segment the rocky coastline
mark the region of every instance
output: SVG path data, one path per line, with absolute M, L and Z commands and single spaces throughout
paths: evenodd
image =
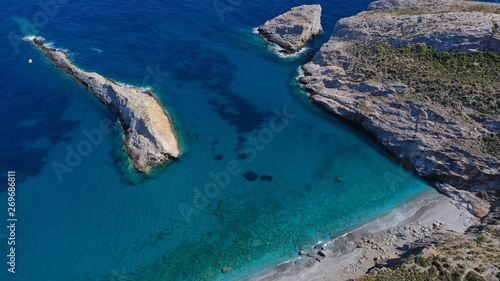
M 291 10 L 268 21 L 257 29 L 258 33 L 265 39 L 270 42 L 276 44 L 282 48 L 281 52 L 288 55 L 298 52 L 305 47 L 306 43 L 314 37 L 320 34 L 323 30 L 321 24 L 321 5 L 302 5 L 291 9 Z
M 496 84 L 498 72 L 486 73 L 480 70 L 489 69 L 488 60 L 498 69 L 500 46 L 500 4 L 458 0 L 380 0 L 370 4 L 366 12 L 339 20 L 329 41 L 324 44 L 311 61 L 300 68 L 304 75 L 297 80 L 313 102 L 330 112 L 368 132 L 379 144 L 417 174 L 434 182 L 437 190 L 445 195 L 422 197 L 406 204 L 416 204 L 421 207 L 407 218 L 399 211 L 386 215 L 327 243 L 320 242 L 309 249 L 297 249 L 298 258 L 256 275 L 248 280 L 406 280 L 496 280 L 500 277 L 498 253 L 500 249 L 500 94 Z M 453 61 L 457 67 L 448 71 L 443 70 L 440 61 Z M 471 82 L 467 77 L 479 74 L 481 83 Z M 435 60 L 440 63 L 419 65 L 419 61 Z M 449 72 L 461 72 L 465 75 L 454 75 Z M 461 91 L 466 95 L 452 95 Z M 479 54 L 477 57 L 462 54 Z M 467 70 L 476 67 L 477 72 Z M 391 62 L 399 63 L 392 67 Z M 397 224 L 387 223 L 386 219 Z
M 30 41 L 44 53 L 48 60 L 70 77 L 83 86 L 112 110 L 118 117 L 125 134 L 125 149 L 129 155 L 135 169 L 147 173 L 151 167 L 157 166 L 181 156 L 181 146 L 171 118 L 156 96 L 149 90 L 143 90 L 139 88 L 120 85 L 116 82 L 97 73 L 84 71 L 76 67 L 64 52 L 47 46 L 43 40 L 34 38 Z
M 482 2 L 422 0 L 398 1 L 381 0 L 370 4 L 367 11 L 339 21 L 330 40 L 324 44 L 311 61 L 301 67 L 304 75 L 297 80 L 309 94 L 311 100 L 337 116 L 354 122 L 372 135 L 386 149 L 422 177 L 435 181 L 438 190 L 448 195 L 470 210 L 476 216 L 483 219 L 489 212 L 494 198 L 487 194 L 495 194 L 500 187 L 500 159 L 479 149 L 478 139 L 496 135 L 500 132 L 500 115 L 498 111 L 485 113 L 466 106 L 444 106 L 428 99 L 416 97 L 415 88 L 400 81 L 369 80 L 366 73 L 352 71 L 360 64 L 352 51 L 359 44 L 372 44 L 376 42 L 387 42 L 394 46 L 410 45 L 432 46 L 435 50 L 450 53 L 486 51 L 500 52 L 500 4 Z
M 462 280 L 458 279 L 439 279 L 438 276 L 465 275 L 469 272 L 474 272 L 480 276 L 478 280 L 496 280 L 500 259 L 496 254 L 500 248 L 500 223 L 497 222 L 500 217 L 500 208 L 495 209 L 482 221 L 470 214 L 466 208 L 455 205 L 452 199 L 440 194 L 422 196 L 414 201 L 421 206 L 405 215 L 411 207 L 402 206 L 392 212 L 374 221 L 370 222 L 327 243 L 319 242 L 311 247 L 298 251 L 298 258 L 261 273 L 247 280 L 256 281 L 281 281 L 328 280 L 332 281 L 347 280 Z M 407 273 L 403 276 L 394 277 L 394 273 L 403 268 L 414 268 L 419 272 L 429 271 L 435 278 L 417 279 L 418 272 Z M 486 257 L 490 262 L 483 262 Z

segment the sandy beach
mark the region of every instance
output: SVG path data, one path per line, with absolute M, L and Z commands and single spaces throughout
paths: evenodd
M 408 245 L 414 243 L 419 240 L 434 232 L 448 230 L 459 232 L 463 232 L 471 225 L 477 223 L 478 219 L 468 212 L 465 206 L 459 205 L 444 195 L 437 193 L 426 193 L 415 198 L 390 212 L 347 233 L 327 243 L 320 242 L 310 249 L 302 249 L 306 255 L 298 255 L 297 259 L 283 263 L 271 269 L 261 273 L 249 279 L 261 281 L 276 280 L 290 281 L 301 280 L 348 280 L 357 278 L 364 275 L 375 266 L 377 260 L 394 258 L 408 250 Z

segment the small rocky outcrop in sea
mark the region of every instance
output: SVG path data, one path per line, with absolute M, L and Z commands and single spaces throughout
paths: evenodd
M 111 79 L 102 76 L 94 72 L 86 72 L 76 67 L 64 52 L 48 47 L 44 41 L 34 38 L 31 42 L 43 52 L 51 63 L 62 70 L 70 77 L 87 88 L 93 94 L 117 114 L 125 134 L 125 149 L 128 153 L 135 168 L 146 173 L 150 167 L 157 166 L 169 160 L 177 158 L 181 155 L 181 147 L 172 120 L 157 98 L 151 91 L 133 87 L 120 85 Z
M 291 10 L 277 17 L 266 22 L 265 24 L 258 28 L 258 33 L 267 40 L 280 46 L 285 54 L 292 54 L 301 50 L 310 39 L 322 32 L 321 19 L 321 5 L 302 5 L 291 9 Z
M 304 77 L 299 78 L 302 88 L 309 92 L 312 100 L 334 114 L 355 122 L 368 131 L 390 152 L 421 176 L 446 184 L 447 188 L 441 188 L 442 192 L 468 205 L 474 205 L 470 209 L 479 217 L 485 217 L 491 205 L 473 195 L 455 191 L 455 187 L 475 193 L 492 191 L 500 187 L 500 160 L 498 136 L 500 136 L 500 110 L 498 106 L 497 65 L 494 52 L 477 54 L 475 62 L 472 54 L 463 59 L 459 52 L 500 51 L 500 4 L 470 1 L 440 0 L 380 0 L 369 5 L 368 10 L 357 15 L 339 20 L 330 40 L 323 45 L 312 61 L 302 66 Z M 453 70 L 440 67 L 442 62 L 450 64 Z M 427 64 L 435 58 L 440 59 L 433 65 Z M 476 75 L 478 81 L 472 81 L 472 75 Z M 465 65 L 460 71 L 458 65 Z M 469 72 L 474 67 L 477 72 Z

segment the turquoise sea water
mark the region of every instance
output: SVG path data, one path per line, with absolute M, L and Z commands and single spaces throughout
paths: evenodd
M 295 58 L 279 58 L 251 29 L 303 2 L 297 1 L 111 1 L 62 1 L 43 7 L 36 1 L 4 5 L 0 11 L 3 20 L 0 63 L 4 71 L 1 77 L 0 164 L 2 174 L 15 169 L 17 177 L 16 208 L 16 275 L 6 272 L 7 231 L 1 226 L 0 237 L 1 262 L 0 280 L 239 280 L 295 257 L 297 252 L 321 240 L 331 239 L 350 228 L 388 211 L 423 192 L 434 192 L 431 186 L 405 170 L 363 134 L 312 105 L 296 85 L 297 67 L 306 62 L 330 35 L 337 20 L 364 10 L 370 1 L 322 1 L 324 34 L 312 41 L 308 51 Z M 47 62 L 39 52 L 19 38 L 32 34 L 42 36 L 67 51 L 76 65 L 124 83 L 153 89 L 172 114 L 182 139 L 185 155 L 162 169 L 157 169 L 155 177 L 145 178 L 130 170 L 120 146 L 120 130 L 102 133 L 103 139 L 78 161 L 68 156 L 69 151 L 78 150 L 86 139 L 85 132 L 96 132 L 103 120 L 117 121 L 112 114 L 85 90 Z M 0 189 L 0 225 L 7 222 L 7 200 L 6 183 Z M 56 162 L 71 168 L 60 175 L 53 169 Z M 232 268 L 227 275 L 219 271 L 225 266 Z

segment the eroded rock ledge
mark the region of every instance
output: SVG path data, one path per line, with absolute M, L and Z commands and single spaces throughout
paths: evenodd
M 500 158 L 478 151 L 475 145 L 481 137 L 500 133 L 500 114 L 485 114 L 468 107 L 447 107 L 432 101 L 415 98 L 413 87 L 400 82 L 377 81 L 368 79 L 362 74 L 348 71 L 357 61 L 353 60 L 352 45 L 362 42 L 389 42 L 393 45 L 424 43 L 445 52 L 500 51 L 500 5 L 493 3 L 444 0 L 381 0 L 371 4 L 366 12 L 339 21 L 330 40 L 323 45 L 312 61 L 302 66 L 305 77 L 299 78 L 299 82 L 310 95 L 311 100 L 338 116 L 355 122 L 368 131 L 386 148 L 397 157 L 414 168 L 419 175 L 436 181 L 440 190 L 465 204 L 474 215 L 484 218 L 489 212 L 490 204 L 473 194 L 500 189 Z
M 151 91 L 133 87 L 123 86 L 110 79 L 93 72 L 86 72 L 74 66 L 64 52 L 46 46 L 44 41 L 35 38 L 31 42 L 45 54 L 49 61 L 66 73 L 70 77 L 85 87 L 118 115 L 120 121 L 125 134 L 125 148 L 129 155 L 135 168 L 146 173 L 150 167 L 157 166 L 181 155 L 181 147 L 172 121 L 165 109 Z
M 268 21 L 258 29 L 259 34 L 267 40 L 278 45 L 285 50 L 281 51 L 286 54 L 292 54 L 301 50 L 310 39 L 322 32 L 321 19 L 321 5 L 302 5 L 291 9 L 291 10 L 275 18 Z

